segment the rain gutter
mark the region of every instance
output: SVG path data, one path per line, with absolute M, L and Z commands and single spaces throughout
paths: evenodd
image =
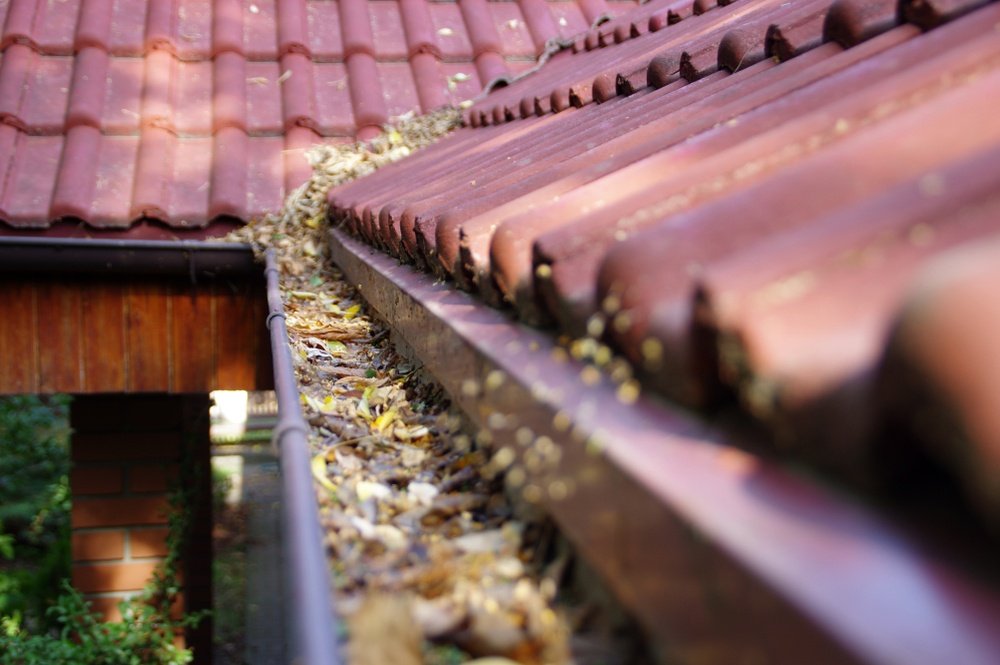
M 195 241 L 106 240 L 102 239 L 0 237 L 0 272 L 14 272 L 19 274 L 46 273 L 69 273 L 103 275 L 120 274 L 185 277 L 193 281 L 200 279 L 255 274 L 259 269 L 249 245 L 223 242 Z
M 312 482 L 308 441 L 309 428 L 301 413 L 298 388 L 295 378 L 278 278 L 279 274 L 272 249 L 267 252 L 265 271 L 269 311 L 267 323 L 271 338 L 275 388 L 279 417 L 272 440 L 280 458 L 283 505 L 284 540 L 286 547 L 287 592 L 293 609 L 288 632 L 291 639 L 289 661 L 311 665 L 333 665 L 339 662 L 336 640 L 330 581 L 319 522 L 319 514 Z

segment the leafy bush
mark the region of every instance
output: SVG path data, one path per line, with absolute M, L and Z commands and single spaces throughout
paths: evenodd
M 19 396 L 0 399 L 0 665 L 179 665 L 192 661 L 192 651 L 174 645 L 174 640 L 187 627 L 196 625 L 206 613 L 174 618 L 171 610 L 180 593 L 177 571 L 182 540 L 187 532 L 187 511 L 191 491 L 181 486 L 173 493 L 168 554 L 142 593 L 119 604 L 123 620 L 107 624 L 69 583 L 69 456 L 68 397 Z
M 17 613 L 0 618 L 0 665 L 46 665 L 52 663 L 63 665 L 182 665 L 191 661 L 193 656 L 191 650 L 175 646 L 174 641 L 186 628 L 196 626 L 208 612 L 189 614 L 175 619 L 172 610 L 180 594 L 178 568 L 182 546 L 188 531 L 188 514 L 185 509 L 191 494 L 182 486 L 171 494 L 172 511 L 169 520 L 168 553 L 143 591 L 135 597 L 118 603 L 123 621 L 105 624 L 83 598 L 65 579 L 62 583 L 62 593 L 45 612 L 49 627 L 42 631 L 26 629 Z
M 5 621 L 0 638 L 0 665 L 45 665 L 56 663 L 63 665 L 182 665 L 191 661 L 192 651 L 174 645 L 174 639 L 187 626 L 196 624 L 200 617 L 190 616 L 178 621 L 170 618 L 171 594 L 156 597 L 159 584 L 155 582 L 138 598 L 120 603 L 124 621 L 117 623 L 103 623 L 77 591 L 64 581 L 63 593 L 48 612 L 57 628 L 53 633 L 33 635 L 21 629 L 12 621 Z
M 39 630 L 49 627 L 45 610 L 59 597 L 62 581 L 69 576 L 69 521 L 70 495 L 68 482 L 69 456 L 68 397 L 13 396 L 0 399 L 0 617 L 17 617 L 20 624 Z M 3 560 L 12 560 L 11 564 L 3 565 Z
M 48 529 L 51 520 L 67 520 L 69 505 L 68 481 L 69 461 L 68 445 L 69 433 L 67 414 L 69 398 L 65 396 L 42 398 L 26 395 L 0 398 L 0 518 L 10 533 L 41 546 L 48 546 L 58 538 L 58 528 Z

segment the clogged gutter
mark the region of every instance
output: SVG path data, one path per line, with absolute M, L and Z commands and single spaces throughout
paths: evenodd
M 312 468 L 340 612 L 348 627 L 347 661 L 355 664 L 462 663 L 476 658 L 501 657 L 524 663 L 560 663 L 570 660 L 568 629 L 554 607 L 556 584 L 533 567 L 526 525 L 516 519 L 502 488 L 499 462 L 471 445 L 459 418 L 449 413 L 447 396 L 412 363 L 399 356 L 388 340 L 388 329 L 367 314 L 363 301 L 329 260 L 326 248 L 326 194 L 332 186 L 365 174 L 439 138 L 458 124 L 458 111 L 448 110 L 403 120 L 369 145 L 318 147 L 309 154 L 315 175 L 289 197 L 283 211 L 236 231 L 229 239 L 251 243 L 258 252 L 275 249 L 290 341 L 304 410 L 311 429 Z

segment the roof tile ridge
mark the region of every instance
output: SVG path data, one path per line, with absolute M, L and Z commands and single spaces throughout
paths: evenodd
M 681 77 L 691 82 L 695 81 L 719 70 L 719 48 L 721 44 L 721 38 L 719 44 L 708 44 L 696 49 L 684 49 L 681 54 L 679 69 Z
M 355 125 L 358 130 L 357 134 L 359 139 L 372 137 L 381 131 L 381 127 L 388 121 L 388 113 L 384 97 L 379 74 L 374 56 L 366 53 L 356 53 L 347 58 L 348 83 Z
M 290 129 L 285 135 L 285 148 L 283 152 L 284 184 L 285 192 L 289 193 L 300 186 L 310 178 L 312 171 L 304 155 L 308 149 L 321 142 L 321 137 L 310 128 L 299 126 Z
M 90 223 L 92 215 L 93 193 L 96 183 L 96 174 L 95 165 L 101 150 L 102 135 L 99 129 L 90 125 L 81 124 L 69 128 L 61 157 L 50 207 L 50 217 L 54 219 L 65 218 L 76 218 Z
M 667 25 L 673 25 L 682 21 L 683 20 L 695 15 L 693 3 L 676 9 L 669 9 L 666 14 L 660 15 L 663 20 L 661 27 L 665 27 Z M 653 16 L 650 19 L 650 26 L 652 30 L 652 22 Z
M 900 24 L 901 19 L 898 0 L 834 0 L 826 17 L 823 28 L 823 41 L 834 41 L 845 48 L 849 48 L 883 33 Z
M 442 53 L 437 43 L 436 34 L 428 3 L 424 0 L 399 0 L 399 5 L 408 51 L 408 57 L 412 58 L 416 55 L 422 53 L 432 54 L 439 61 L 442 57 Z
M 503 51 L 501 41 L 489 10 L 486 0 L 458 0 L 459 7 L 465 24 L 467 33 L 473 49 L 473 55 L 476 59 L 486 53 L 492 53 L 499 56 Z M 488 80 L 489 77 L 481 77 L 481 80 Z
M 319 124 L 316 118 L 313 64 L 306 55 L 298 52 L 289 52 L 280 57 L 280 64 L 282 72 L 279 81 L 283 112 L 283 125 L 286 133 L 295 127 L 307 127 L 318 132 Z
M 247 173 L 249 138 L 244 128 L 233 126 L 222 126 L 213 136 L 208 215 L 208 220 L 214 220 L 221 217 L 247 218 Z
M 101 130 L 110 59 L 110 53 L 100 45 L 96 44 L 79 48 L 74 63 L 73 72 L 67 106 L 65 126 L 67 130 L 79 125 L 85 125 Z
M 742 26 L 728 31 L 723 36 L 718 48 L 717 61 L 717 68 L 726 70 L 732 73 L 742 70 L 766 58 L 765 39 L 766 30 L 762 30 L 757 26 Z
M 176 15 L 175 6 L 178 0 L 159 0 L 148 4 L 148 12 L 146 18 L 144 49 L 148 55 L 155 50 L 164 50 L 176 56 L 177 48 L 174 42 L 174 37 L 176 30 Z
M 629 26 L 629 38 L 638 38 L 650 32 L 648 19 L 639 19 L 631 22 Z
M 283 0 L 277 3 L 277 12 L 276 16 L 278 43 L 278 53 L 279 57 L 289 53 L 299 53 L 311 58 L 311 52 L 309 46 L 307 26 L 306 9 L 304 0 Z
M 84 48 L 91 47 L 99 48 L 110 54 L 110 27 L 112 19 L 114 0 L 83 0 L 81 6 L 74 38 L 74 51 L 79 52 Z
M 610 10 L 606 0 L 577 0 L 577 3 L 585 19 L 592 25 L 602 17 L 606 16 L 610 17 Z
M 171 52 L 165 49 L 154 48 L 147 53 L 145 61 L 141 103 L 141 127 L 158 127 L 174 131 L 174 124 L 172 98 L 177 60 Z
M 366 54 L 374 58 L 375 54 L 374 42 L 367 0 L 339 0 L 338 5 L 340 12 L 340 25 L 342 36 L 343 51 L 345 60 L 356 54 Z
M 5 194 L 7 187 L 7 183 L 12 173 L 18 138 L 22 133 L 14 127 L 0 123 L 0 221 L 9 221 L 10 217 L 9 213 L 4 207 Z
M 167 129 L 155 126 L 146 126 L 141 129 L 131 204 L 129 210 L 129 216 L 132 221 L 142 218 L 156 219 L 165 223 L 169 221 L 169 196 L 168 187 L 173 169 L 177 138 Z
M 233 52 L 245 56 L 243 42 L 243 22 L 242 5 L 240 0 L 214 0 L 211 29 L 212 29 L 212 42 L 211 53 L 213 57 L 217 56 L 222 53 Z
M 11 45 L 4 51 L 4 55 L 0 63 L 0 123 L 16 127 L 24 133 L 27 129 L 27 124 L 20 116 L 21 107 L 25 95 L 27 78 L 33 67 L 33 59 L 38 56 L 37 51 L 27 44 L 17 43 Z
M 216 133 L 225 128 L 238 128 L 244 132 L 248 132 L 247 113 L 246 70 L 246 58 L 242 53 L 226 50 L 216 54 L 213 61 L 212 103 L 213 109 L 212 132 Z
M 444 78 L 437 59 L 433 54 L 426 52 L 416 52 L 410 56 L 410 64 L 416 85 L 417 93 L 421 108 L 425 114 L 447 105 L 448 101 L 445 91 Z
M 494 89 L 511 84 L 534 74 L 542 69 L 553 55 L 573 46 L 573 40 L 555 37 L 548 40 L 544 50 L 538 57 L 536 63 L 530 68 L 513 75 L 508 71 L 505 61 L 501 70 L 498 65 L 495 70 L 488 72 L 494 76 L 488 79 L 486 84 L 483 89 L 472 101 L 478 102 L 486 98 Z M 502 118 L 506 121 L 534 116 L 534 110 L 524 111 L 525 98 L 513 98 L 501 104 L 499 110 L 494 106 L 490 112 L 494 118 Z M 528 107 L 533 109 L 533 97 Z M 497 63 L 493 59 L 492 64 Z
M 900 0 L 899 5 L 900 13 L 903 19 L 926 30 L 936 27 L 990 3 L 993 0 Z
M 499 53 L 491 51 L 485 51 L 474 57 L 474 61 L 480 81 L 486 81 L 485 90 L 490 90 L 502 82 L 507 83 L 510 79 L 510 73 L 503 58 Z
M 545 0 L 517 0 L 522 15 L 534 42 L 537 56 L 545 51 L 550 40 L 559 37 L 559 29 Z
M 804 3 L 785 16 L 769 25 L 765 40 L 767 55 L 785 61 L 823 44 L 823 26 L 830 7 L 829 0 L 819 0 Z
M 40 48 L 34 36 L 34 26 L 40 7 L 40 0 L 11 0 L 3 27 L 2 37 L 0 37 L 0 49 L 6 50 L 9 45 L 18 44 L 29 46 L 38 53 Z
M 661 52 L 643 65 L 629 71 L 610 72 L 595 78 L 590 98 L 598 102 L 604 102 L 618 95 L 630 95 L 647 86 L 659 88 L 682 78 L 688 81 L 695 81 L 719 70 L 720 52 L 722 41 L 721 37 L 718 42 L 701 43 L 697 41 L 682 48 L 678 46 L 668 52 Z M 810 12 L 827 7 L 828 0 L 809 0 L 795 16 L 815 17 Z M 575 104 L 583 105 L 589 101 L 584 86 L 579 86 L 572 91 Z M 659 15 L 655 14 L 650 19 L 649 30 L 658 32 L 672 24 L 663 20 L 653 21 Z M 815 46 L 819 46 L 818 30 L 813 29 L 817 36 Z M 730 3 L 711 6 L 723 7 Z M 814 20 L 812 28 L 818 27 Z

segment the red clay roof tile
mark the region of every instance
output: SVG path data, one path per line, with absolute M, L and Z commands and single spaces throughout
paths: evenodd
M 405 61 L 409 53 L 409 49 L 404 32 L 400 7 L 398 2 L 394 0 L 372 0 L 368 3 L 371 27 L 377 56 L 379 60 L 394 60 Z
M 780 441 L 802 441 L 802 454 L 857 474 L 871 473 L 878 452 L 873 441 L 886 415 L 875 397 L 887 340 L 908 286 L 923 263 L 950 247 L 1000 231 L 996 215 L 998 179 L 1000 52 L 995 32 L 1000 6 L 954 0 L 896 4 L 887 0 L 811 1 L 793 4 L 767 0 L 690 4 L 653 0 L 622 20 L 610 20 L 552 57 L 539 71 L 494 90 L 467 111 L 468 127 L 397 165 L 330 192 L 333 219 L 377 247 L 447 278 L 494 306 L 510 306 L 527 323 L 551 323 L 572 336 L 603 326 L 603 338 L 639 368 L 647 385 L 690 406 L 707 406 L 731 394 Z M 955 416 L 963 425 L 978 422 L 972 411 Z
M 9 126 L 0 126 L 0 130 L 4 135 L 0 144 L 7 151 L 6 175 L 0 209 L 5 217 L 24 227 L 34 228 L 45 227 L 48 217 L 48 203 L 51 199 L 63 141 L 61 136 L 33 136 L 22 133 Z
M 879 400 L 892 413 L 887 426 L 910 433 L 908 441 L 921 443 L 929 458 L 947 464 L 957 476 L 965 479 L 970 497 L 983 514 L 995 516 L 1000 508 L 1000 489 L 997 481 L 1000 468 L 1000 412 L 995 408 L 1000 379 L 1000 356 L 996 352 L 996 340 L 1000 325 L 1000 301 L 995 296 L 1000 258 L 998 239 L 971 244 L 947 253 L 924 268 L 907 293 L 906 303 L 897 321 L 881 375 Z M 991 211 L 988 204 L 979 209 L 995 219 L 999 213 L 994 187 Z M 988 165 L 995 173 L 997 162 Z
M 74 226 L 57 223 L 67 217 L 91 227 L 125 229 L 145 215 L 160 221 L 164 230 L 207 226 L 215 219 L 260 214 L 262 201 L 276 209 L 284 191 L 309 174 L 302 152 L 309 142 L 371 138 L 393 116 L 416 110 L 428 111 L 476 97 L 487 82 L 508 78 L 533 66 L 538 49 L 550 36 L 586 29 L 581 20 L 559 20 L 580 11 L 574 0 L 553 0 L 554 12 L 541 0 L 520 5 L 504 0 L 479 0 L 462 4 L 409 0 L 164 0 L 11 0 L 0 5 L 0 121 L 5 127 L 0 161 L 10 172 L 4 183 L 0 233 L 46 228 L 75 233 Z M 44 155 L 58 148 L 55 164 L 29 193 L 15 191 L 28 176 L 19 172 L 43 157 L 19 153 L 35 142 L 20 135 L 53 135 Z M 110 183 L 83 166 L 95 162 L 112 169 L 133 169 Z M 262 149 L 275 169 L 254 170 L 245 162 Z M 267 193 L 259 196 L 239 189 L 262 184 L 247 175 L 252 171 L 265 178 Z M 279 146 L 287 143 L 296 153 L 282 158 Z M 50 191 L 48 211 L 38 195 Z M 196 188 L 192 182 L 202 174 L 207 180 Z M 227 159 L 241 160 L 235 165 L 220 163 Z M 183 172 L 170 164 L 188 164 Z
M 145 44 L 144 40 L 149 3 L 142 0 L 115 0 L 109 34 L 107 48 L 112 55 L 134 57 L 141 57 L 144 53 Z

